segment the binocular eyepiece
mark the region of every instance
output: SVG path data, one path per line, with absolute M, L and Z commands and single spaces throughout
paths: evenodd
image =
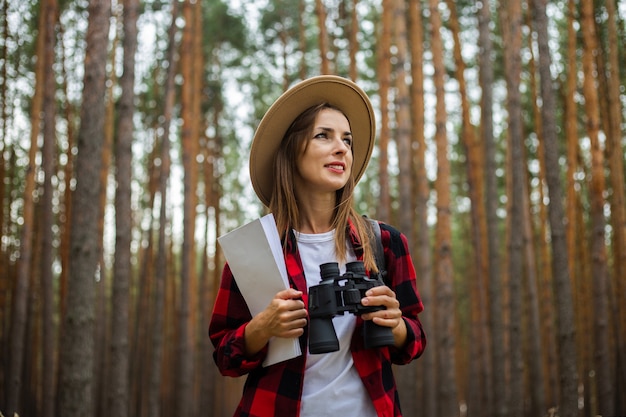
M 321 282 L 317 285 L 310 287 L 308 303 L 310 321 L 309 330 L 309 351 L 313 354 L 333 352 L 339 350 L 339 344 L 332 321 L 333 317 L 347 312 L 357 315 L 380 310 L 385 308 L 380 306 L 362 306 L 361 300 L 370 288 L 384 285 L 381 279 L 373 279 L 367 276 L 362 260 L 346 264 L 346 274 L 340 275 L 339 267 L 336 262 L 321 264 L 320 269 Z M 363 334 L 365 348 L 371 348 L 392 345 L 394 341 L 391 328 L 377 325 L 372 320 L 364 321 Z

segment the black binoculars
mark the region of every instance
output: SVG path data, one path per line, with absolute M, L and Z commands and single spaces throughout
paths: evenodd
M 346 274 L 340 275 L 338 264 L 334 262 L 320 265 L 321 283 L 309 288 L 308 306 L 310 319 L 309 332 L 309 350 L 311 354 L 327 353 L 339 350 L 339 344 L 332 321 L 333 317 L 347 312 L 357 315 L 381 310 L 385 308 L 381 306 L 362 306 L 361 300 L 370 288 L 385 285 L 380 278 L 374 279 L 367 276 L 362 260 L 346 264 Z M 369 320 L 364 322 L 363 333 L 365 348 L 371 348 L 392 345 L 394 341 L 391 328 L 378 325 Z

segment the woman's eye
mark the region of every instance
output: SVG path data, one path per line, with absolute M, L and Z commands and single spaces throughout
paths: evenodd
M 348 137 L 344 138 L 343 140 L 346 145 L 347 146 L 351 148 L 352 146 L 353 141 L 352 138 Z

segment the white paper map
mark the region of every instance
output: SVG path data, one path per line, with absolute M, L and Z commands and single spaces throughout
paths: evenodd
M 253 317 L 266 308 L 277 292 L 289 288 L 289 283 L 280 240 L 273 215 L 269 214 L 261 218 L 240 227 L 218 238 L 218 240 L 238 286 L 249 308 Z M 302 355 L 298 339 L 272 338 L 269 343 L 267 356 L 262 365 L 267 366 Z

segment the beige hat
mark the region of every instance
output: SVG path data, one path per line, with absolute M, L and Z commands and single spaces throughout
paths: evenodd
M 307 79 L 290 88 L 275 101 L 263 117 L 255 133 L 251 147 L 249 168 L 253 187 L 258 197 L 268 207 L 273 190 L 274 172 L 274 159 L 285 133 L 296 117 L 311 107 L 323 103 L 328 103 L 343 112 L 349 121 L 353 138 L 353 164 L 352 171 L 356 183 L 363 175 L 373 150 L 375 138 L 375 116 L 370 100 L 363 90 L 350 80 L 339 76 L 323 75 Z

